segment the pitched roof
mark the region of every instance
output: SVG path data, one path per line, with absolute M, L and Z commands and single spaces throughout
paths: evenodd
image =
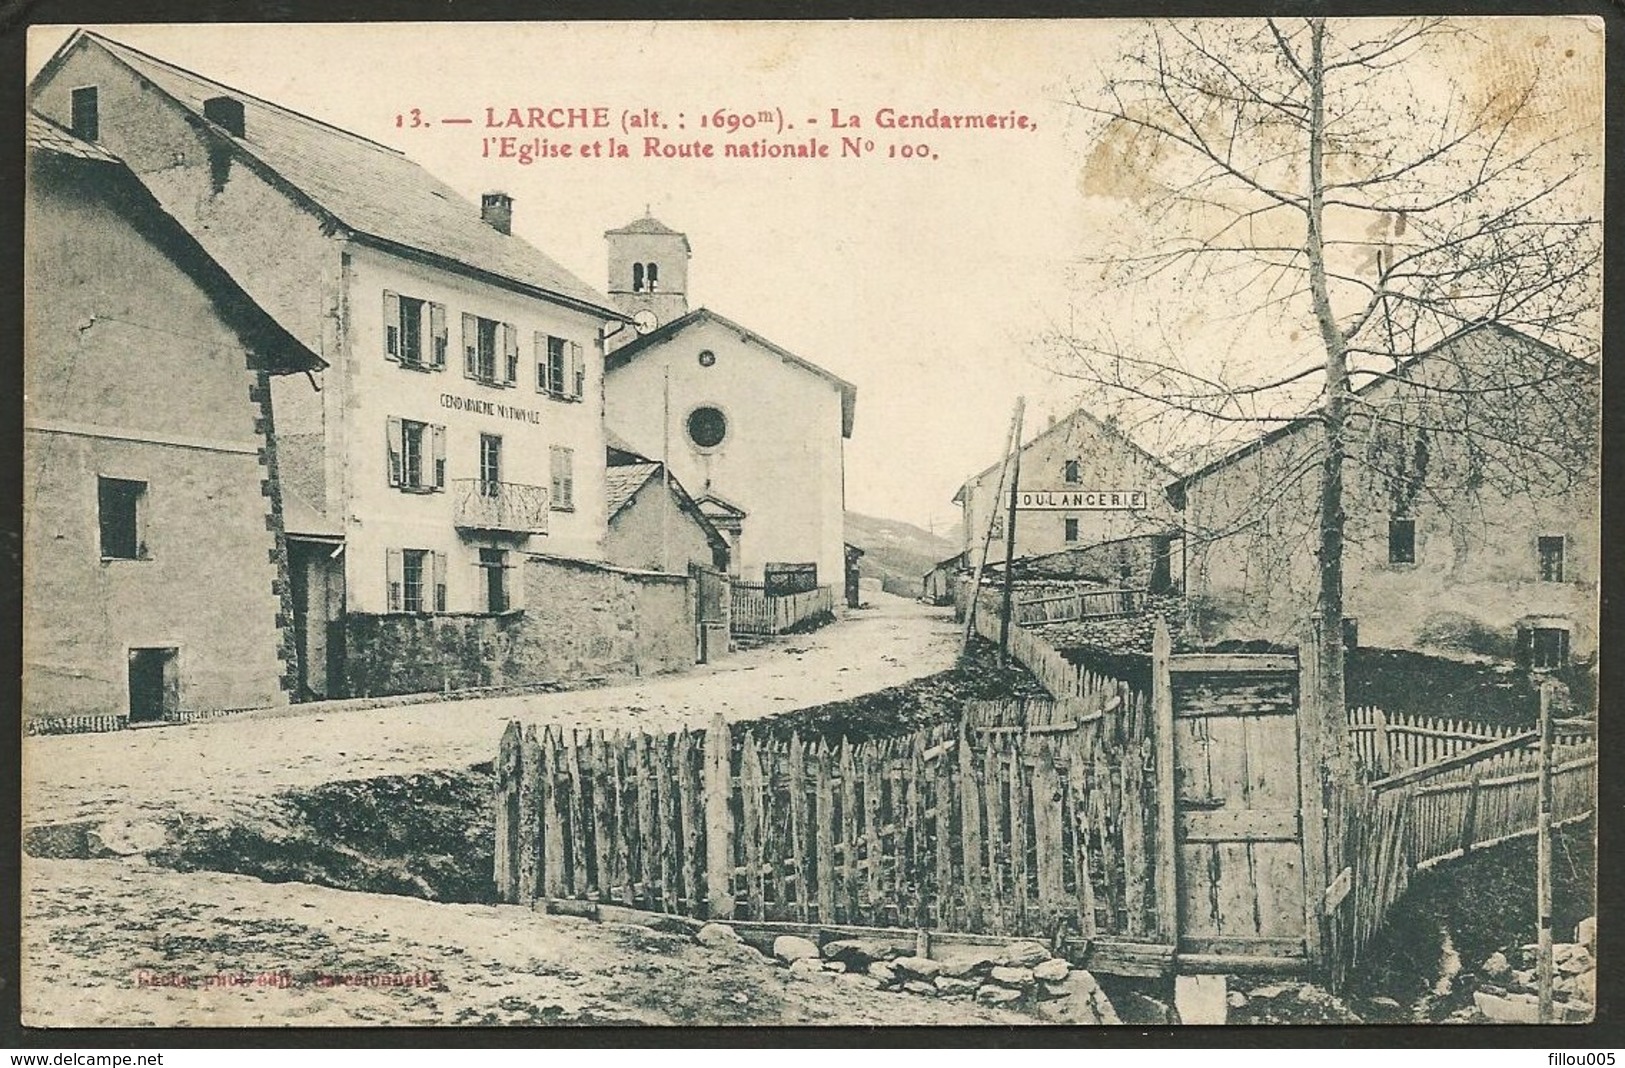
M 811 362 L 767 340 L 758 334 L 705 307 L 697 308 L 614 351 L 605 358 L 607 376 L 645 352 L 671 339 L 691 326 L 709 322 L 738 333 L 742 340 L 755 342 L 793 366 L 828 381 L 840 392 L 842 407 L 842 436 L 851 438 L 855 414 L 856 386 Z
M 607 516 L 611 519 L 627 505 L 641 488 L 662 466 L 650 461 L 608 467 L 606 471 L 607 505 Z
M 1119 429 L 1097 418 L 1085 408 L 1079 407 L 1066 417 L 1057 421 L 1022 445 L 1021 450 L 1025 452 L 1056 433 L 1069 429 L 1079 421 L 1086 421 L 1102 432 L 1122 442 L 1148 462 L 1159 468 L 1171 478 L 1175 477 L 1175 472 L 1163 461 L 1136 443 Z M 1006 459 L 1002 458 L 962 483 L 952 499 L 952 503 L 960 503 L 971 484 L 982 480 L 1004 465 Z
M 459 265 L 500 284 L 557 299 L 608 317 L 623 318 L 606 297 L 524 240 L 501 232 L 481 220 L 480 209 L 397 150 L 214 81 L 90 31 L 79 30 L 57 55 L 64 55 L 82 38 L 94 42 L 231 144 L 235 150 L 276 175 L 322 213 L 353 234 L 391 250 L 414 250 L 455 269 Z M 204 116 L 204 100 L 227 95 L 243 103 L 244 136 L 232 137 Z
M 196 283 L 217 309 L 222 321 L 232 327 L 250 352 L 254 367 L 272 374 L 308 373 L 327 368 L 327 362 L 283 328 L 271 314 L 254 301 L 163 206 L 120 158 L 103 147 L 87 141 L 41 115 L 29 111 L 24 128 L 31 161 L 55 161 L 57 165 L 84 169 L 95 192 L 140 234 Z
M 704 507 L 708 506 L 713 509 L 718 516 L 724 516 L 742 519 L 747 517 L 748 513 L 742 508 L 715 494 L 708 493 L 698 498 L 698 504 Z
M 1505 337 L 1537 346 L 1551 354 L 1564 357 L 1580 367 L 1596 370 L 1594 365 L 1501 323 L 1480 322 L 1467 325 L 1401 362 L 1390 371 L 1380 374 L 1369 371 L 1358 372 L 1372 375 L 1370 380 L 1351 390 L 1354 395 L 1363 396 L 1387 382 L 1403 376 L 1419 364 L 1465 338 L 1484 331 L 1493 331 Z M 1319 412 L 1311 411 L 1278 426 L 1193 471 L 1170 482 L 1165 488 L 1165 492 L 1176 507 L 1183 507 L 1182 499 L 1189 484 L 1230 465 L 1299 430 L 1319 422 Z
M 619 228 L 605 231 L 604 237 L 622 234 L 643 234 L 681 237 L 685 252 L 692 252 L 691 247 L 685 234 L 670 227 L 656 219 L 651 214 L 647 214 Z

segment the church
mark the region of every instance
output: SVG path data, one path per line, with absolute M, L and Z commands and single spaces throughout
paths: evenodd
M 662 458 L 711 522 L 728 539 L 730 570 L 738 580 L 765 584 L 772 593 L 839 584 L 844 573 L 844 443 L 852 434 L 857 389 L 851 384 L 711 309 L 688 307 L 688 267 L 692 249 L 686 236 L 647 215 L 608 233 L 608 296 L 634 324 L 610 335 L 604 368 L 607 429 L 645 456 Z

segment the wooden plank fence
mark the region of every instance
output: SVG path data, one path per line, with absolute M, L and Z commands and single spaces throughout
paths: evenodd
M 1477 850 L 1535 833 L 1539 807 L 1538 732 L 1525 729 L 1368 784 L 1348 783 L 1342 787 L 1343 830 L 1350 862 L 1347 898 L 1327 904 L 1335 921 L 1334 940 L 1343 947 L 1341 966 L 1351 968 L 1360 961 L 1394 905 L 1407 889 L 1414 874 Z M 1556 746 L 1553 767 L 1553 823 L 1558 826 L 1590 817 L 1595 811 L 1596 743 L 1583 734 L 1563 734 Z
M 1012 616 L 1015 623 L 1028 626 L 1042 623 L 1072 621 L 1089 618 L 1111 618 L 1138 614 L 1144 608 L 1146 593 L 1144 589 L 1120 588 L 1095 588 L 1075 590 L 1054 595 L 1017 601 L 1013 607 Z
M 833 613 L 835 604 L 833 586 L 820 586 L 812 590 L 782 595 L 768 595 L 761 584 L 734 582 L 731 587 L 730 626 L 733 634 L 775 635 L 784 633 L 800 623 L 817 615 Z
M 939 726 L 901 738 L 858 743 L 732 734 L 719 718 L 709 730 L 654 736 L 507 728 L 498 761 L 496 878 L 500 897 L 511 902 L 577 898 L 703 918 L 937 929 L 1050 939 L 1062 927 L 1085 939 L 1103 935 L 1148 940 L 1156 928 L 1156 902 L 1151 877 L 1155 830 L 1150 722 L 1144 701 L 1028 703 L 1022 714 L 1046 716 L 1048 723 L 1009 731 L 1005 710 L 984 709 L 981 722 Z
M 1465 720 L 1391 713 L 1372 706 L 1350 708 L 1348 715 L 1348 727 L 1352 752 L 1362 779 L 1372 780 L 1404 770 L 1434 763 L 1527 732 L 1527 727 L 1483 724 Z M 1570 744 L 1585 736 L 1560 734 L 1558 744 Z

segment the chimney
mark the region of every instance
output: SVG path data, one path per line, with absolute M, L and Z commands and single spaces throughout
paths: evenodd
M 245 133 L 244 105 L 238 100 L 227 96 L 219 96 L 206 99 L 203 106 L 205 117 L 226 130 L 234 136 L 241 138 Z
M 502 192 L 490 192 L 482 195 L 481 214 L 483 221 L 501 233 L 511 235 L 512 211 L 513 200 L 509 194 Z

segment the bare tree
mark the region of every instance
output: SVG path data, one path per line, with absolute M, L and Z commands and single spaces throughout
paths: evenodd
M 1268 522 L 1273 504 L 1307 486 L 1312 501 L 1323 708 L 1344 707 L 1345 482 L 1350 468 L 1413 494 L 1496 479 L 1551 486 L 1593 473 L 1600 232 L 1590 213 L 1599 161 L 1576 149 L 1575 115 L 1544 113 L 1536 80 L 1471 94 L 1441 76 L 1443 51 L 1472 42 L 1472 25 L 1439 19 L 1345 20 L 1310 19 L 1152 23 L 1097 85 L 1075 90 L 1073 103 L 1097 121 L 1095 165 L 1109 169 L 1145 222 L 1128 246 L 1089 259 L 1090 283 L 1118 294 L 1162 292 L 1156 311 L 1131 326 L 1059 333 L 1057 370 L 1079 380 L 1132 431 L 1189 446 L 1184 462 L 1311 412 L 1319 432 L 1284 458 L 1257 492 L 1260 508 L 1234 528 Z M 1410 358 L 1485 323 L 1517 331 L 1517 358 L 1484 362 L 1481 349 L 1465 344 L 1423 375 Z M 1186 348 L 1178 305 L 1206 310 L 1205 334 L 1228 330 L 1244 355 Z M 1383 380 L 1404 383 L 1403 390 L 1365 389 Z

